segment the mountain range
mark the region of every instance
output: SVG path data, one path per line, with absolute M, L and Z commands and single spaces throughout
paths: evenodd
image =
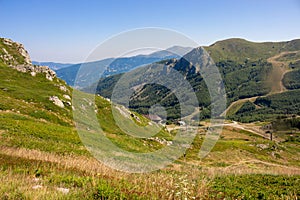
M 298 115 L 300 112 L 300 106 L 299 101 L 295 101 L 299 96 L 299 86 L 300 40 L 295 40 L 284 42 L 270 42 L 258 43 L 247 41 L 243 39 L 227 39 L 229 40 L 220 41 L 204 48 L 210 55 L 213 59 L 221 75 L 223 80 L 227 98 L 227 117 L 238 121 L 249 122 L 260 120 L 274 119 L 279 116 L 292 115 Z M 133 89 L 135 86 L 142 85 L 133 97 L 132 95 L 129 108 L 141 113 L 146 114 L 151 106 L 159 102 L 168 109 L 169 119 L 178 119 L 180 112 L 179 103 L 175 96 L 163 87 L 158 85 L 145 84 L 140 81 L 129 83 Z M 164 62 L 165 67 L 175 69 L 183 74 L 192 86 L 198 98 L 200 108 L 201 108 L 200 119 L 210 118 L 211 103 L 210 96 L 205 82 L 197 65 L 186 62 L 199 54 L 197 47 L 181 58 Z M 120 74 L 100 79 L 97 86 L 95 86 L 97 93 L 110 99 L 114 88 L 122 76 L 122 74 Z M 252 105 L 250 110 L 244 108 L 244 104 L 247 106 Z M 163 64 L 158 62 L 156 65 Z M 158 77 L 158 74 L 153 75 Z M 290 99 L 285 96 L 290 96 Z
M 82 88 L 87 87 L 95 82 L 91 82 L 90 77 L 94 76 L 95 72 L 98 72 L 97 76 L 91 80 L 97 80 L 102 77 L 107 77 L 116 74 L 124 73 L 134 69 L 140 66 L 167 59 L 174 58 L 178 58 L 180 57 L 192 49 L 193 48 L 187 47 L 174 46 L 165 50 L 157 51 L 152 53 L 148 55 L 138 55 L 130 57 L 110 58 L 92 62 L 82 63 L 71 65 L 67 67 L 62 68 L 55 70 L 58 77 L 66 81 L 69 85 L 73 86 L 75 82 L 77 73 L 82 65 L 85 71 L 83 75 L 90 78 L 80 77 L 76 85 Z
M 9 39 L 0 38 L 0 197 L 4 199 L 180 199 L 184 198 L 201 199 L 297 199 L 299 195 L 299 183 L 300 165 L 299 159 L 300 125 L 299 114 L 289 114 L 299 108 L 299 54 L 296 46 L 299 41 L 294 41 L 277 44 L 279 48 L 264 56 L 258 55 L 252 56 L 247 47 L 236 44 L 234 48 L 240 47 L 236 54 L 247 51 L 248 59 L 236 57 L 231 60 L 226 56 L 227 45 L 215 45 L 206 49 L 215 48 L 211 53 L 225 81 L 225 87 L 234 89 L 230 90 L 233 94 L 230 99 L 227 113 L 238 120 L 246 119 L 248 112 L 250 117 L 260 117 L 283 111 L 283 115 L 253 123 L 240 123 L 226 119 L 223 125 L 223 130 L 211 152 L 205 157 L 199 158 L 199 150 L 205 141 L 210 124 L 210 120 L 201 120 L 200 124 L 191 126 L 197 133 L 183 155 L 163 169 L 147 173 L 127 173 L 112 169 L 95 159 L 91 152 L 96 148 L 102 147 L 101 132 L 96 132 L 91 119 L 86 115 L 86 111 L 95 115 L 103 130 L 103 134 L 112 144 L 126 152 L 137 154 L 153 153 L 170 145 L 182 127 L 185 131 L 189 126 L 180 127 L 173 124 L 163 126 L 152 121 L 139 113 L 127 109 L 100 96 L 82 92 L 69 86 L 62 80 L 56 77 L 55 72 L 48 67 L 33 65 L 24 46 Z M 140 70 L 152 68 L 149 78 L 160 71 L 154 69 L 167 69 L 176 68 L 200 94 L 199 90 L 205 91 L 204 82 L 198 72 L 200 62 L 187 65 L 186 60 L 181 58 L 162 61 L 138 68 L 126 74 L 134 73 Z M 157 133 L 146 138 L 134 137 L 116 123 L 116 118 L 129 127 L 134 123 L 143 130 L 153 126 L 161 128 Z M 268 74 L 279 73 L 271 82 L 262 96 L 253 96 L 258 93 L 253 85 L 258 85 L 264 76 L 256 76 L 262 71 Z M 141 95 L 136 93 L 133 100 L 138 101 L 140 97 L 148 92 L 159 97 L 167 94 L 168 90 L 150 85 L 139 85 Z M 125 163 L 132 159 L 122 153 L 109 150 L 104 152 L 108 158 L 121 158 Z M 206 59 L 203 48 L 195 48 L 183 57 L 201 56 Z M 251 97 L 241 96 L 234 92 L 238 83 L 242 91 L 247 92 L 245 80 L 250 80 L 248 88 Z M 113 83 L 121 74 L 103 78 Z M 204 98 L 206 94 L 202 92 L 203 106 L 209 107 L 211 103 Z M 231 49 L 233 43 L 237 43 L 241 40 L 225 41 Z M 147 97 L 144 103 L 152 103 Z M 287 71 L 275 71 L 283 68 Z M 252 43 L 242 41 L 247 44 L 256 45 Z M 154 134 L 150 130 L 147 135 Z M 147 167 L 144 163 L 137 163 Z M 270 132 L 273 137 L 270 141 Z
M 75 65 L 70 63 L 65 63 L 49 62 L 44 62 L 32 61 L 32 64 L 35 65 L 43 66 L 47 66 L 51 69 L 55 71 L 60 69 L 68 67 L 72 65 Z

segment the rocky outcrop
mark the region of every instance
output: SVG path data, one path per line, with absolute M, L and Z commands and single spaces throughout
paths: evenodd
M 27 51 L 24 47 L 24 45 L 13 41 L 11 39 L 5 38 L 0 38 L 2 43 L 3 43 L 2 52 L 0 56 L 0 57 L 4 62 L 5 63 L 9 65 L 23 64 L 26 65 L 32 65 L 32 63 L 29 55 Z
M 6 38 L 0 38 L 0 46 L 1 44 L 0 53 L 0 61 L 12 68 L 24 73 L 29 73 L 33 76 L 36 76 L 37 73 L 43 73 L 47 79 L 51 81 L 56 77 L 56 73 L 48 67 L 46 66 L 42 66 L 32 65 L 32 63 L 29 55 L 23 44 L 18 43 Z
M 21 72 L 25 73 L 29 73 L 33 76 L 36 76 L 37 73 L 43 73 L 47 79 L 51 81 L 56 77 L 56 73 L 48 67 L 46 66 L 27 65 L 26 65 L 19 65 L 15 66 L 10 66 L 10 67 L 15 69 Z

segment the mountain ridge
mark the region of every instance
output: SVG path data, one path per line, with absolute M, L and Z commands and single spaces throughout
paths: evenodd
M 218 41 L 209 46 L 204 47 L 211 55 L 215 61 L 222 60 L 226 60 L 230 59 L 235 60 L 241 62 L 245 61 L 245 59 L 254 59 L 260 58 L 265 59 L 279 53 L 283 51 L 288 51 L 299 50 L 300 46 L 300 39 L 296 39 L 288 41 L 274 42 L 253 42 L 240 38 L 231 38 L 219 41 Z
M 278 54 L 293 51 L 298 48 L 298 52 L 300 49 L 300 39 L 290 41 L 280 42 L 271 42 L 255 43 L 242 39 L 229 39 L 227 40 L 219 41 L 207 47 L 203 47 L 210 55 L 214 60 L 219 70 L 224 82 L 228 99 L 228 105 L 240 99 L 242 100 L 248 98 L 264 96 L 270 93 L 274 84 L 270 78 L 271 77 L 276 76 L 278 67 L 268 59 Z M 199 67 L 195 66 L 187 61 L 184 58 L 176 62 L 175 68 L 186 75 L 199 98 L 199 106 L 203 108 L 201 116 L 209 117 L 210 108 L 209 104 L 209 94 L 199 71 Z M 115 77 L 105 78 L 100 80 L 97 88 L 97 92 L 105 97 L 110 98 L 110 93 L 121 76 L 119 75 Z M 145 85 L 142 90 L 146 94 L 138 93 L 143 96 L 148 96 L 147 94 L 157 93 L 164 89 L 157 87 L 152 91 L 151 87 Z M 137 112 L 145 112 L 148 108 L 144 98 L 141 98 L 144 102 L 139 101 L 132 104 L 132 108 L 137 109 L 139 104 L 147 107 Z M 187 54 L 193 57 L 193 52 L 200 48 L 196 48 Z M 283 74 L 281 79 L 276 81 L 281 83 L 283 78 Z M 286 60 L 287 65 L 284 66 L 289 69 L 289 64 Z M 170 102 L 175 101 L 173 96 L 173 100 L 169 99 Z M 294 77 L 292 81 L 297 81 Z M 297 63 L 295 59 L 292 62 Z M 295 113 L 298 112 L 296 108 Z
M 66 63 L 50 62 L 44 62 L 36 61 L 32 61 L 32 64 L 35 65 L 47 66 L 51 69 L 55 71 L 63 68 L 68 67 L 75 64 L 71 63 Z
M 134 69 L 140 66 L 167 59 L 174 58 L 179 58 L 187 52 L 192 49 L 189 47 L 174 46 L 167 49 L 154 52 L 150 54 L 144 55 L 138 55 L 127 57 L 113 58 L 109 58 L 97 61 L 89 62 L 85 63 L 81 63 L 69 66 L 62 69 L 56 70 L 57 75 L 64 80 L 70 85 L 74 85 L 77 73 L 81 66 L 88 69 L 84 69 L 86 74 L 90 74 L 92 76 L 93 73 L 92 68 L 96 70 L 99 75 L 100 76 L 96 78 L 92 78 L 92 80 L 97 80 L 102 77 L 107 77 L 115 74 L 124 73 Z M 82 88 L 87 87 L 95 82 L 88 82 L 79 80 L 76 84 Z

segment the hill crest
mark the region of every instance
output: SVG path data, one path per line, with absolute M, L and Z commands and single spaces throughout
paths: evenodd
M 16 42 L 15 42 L 10 39 L 4 38 L 0 38 L 0 64 L 2 63 L 7 66 L 21 72 L 26 73 L 30 73 L 32 77 L 37 75 L 36 74 L 40 73 L 44 74 L 47 79 L 51 81 L 56 77 L 56 73 L 48 67 L 47 66 L 43 66 L 33 65 L 28 52 L 25 48 L 23 44 Z

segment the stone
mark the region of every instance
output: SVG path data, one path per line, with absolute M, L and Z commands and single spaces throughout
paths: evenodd
M 44 187 L 40 185 L 36 185 L 31 188 L 33 189 L 40 189 Z
M 70 96 L 65 94 L 66 95 L 63 95 L 64 98 L 68 100 L 71 100 L 71 97 Z
M 67 90 L 66 86 L 62 85 L 59 86 L 59 87 L 61 91 L 66 92 L 67 92 Z
M 53 78 L 47 74 L 46 75 L 46 79 L 50 80 L 48 81 L 53 81 Z
M 269 148 L 269 145 L 267 144 L 258 144 L 255 146 L 261 149 L 265 149 Z
M 68 194 L 70 190 L 71 189 L 65 188 L 60 187 L 55 189 L 58 189 L 56 190 L 62 192 L 64 194 Z
M 49 97 L 49 100 L 53 102 L 53 103 L 59 107 L 64 108 L 64 105 L 62 101 L 56 96 L 53 96 Z

